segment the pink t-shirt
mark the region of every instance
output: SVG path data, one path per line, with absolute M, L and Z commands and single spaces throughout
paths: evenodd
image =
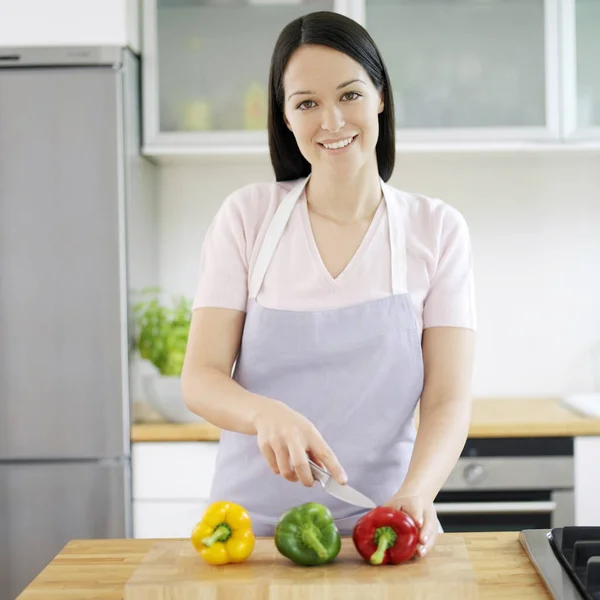
M 257 298 L 258 303 L 267 308 L 297 311 L 314 311 L 344 307 L 386 297 L 391 294 L 390 257 L 390 243 L 386 204 L 382 201 L 358 250 L 344 271 L 335 279 L 329 274 L 322 261 L 312 233 L 304 192 L 297 202 L 267 271 Z M 440 200 L 388 188 L 407 216 L 406 232 L 407 287 L 411 296 L 419 329 L 437 326 L 451 326 L 476 329 L 474 298 L 472 258 L 469 233 L 465 220 L 457 210 Z M 199 279 L 193 307 L 220 307 L 246 311 L 249 279 L 268 226 L 280 203 L 296 182 L 250 184 L 236 191 L 226 198 L 209 228 L 202 248 Z

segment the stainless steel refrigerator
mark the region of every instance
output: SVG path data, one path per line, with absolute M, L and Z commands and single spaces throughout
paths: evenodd
M 106 47 L 98 48 L 0 48 L 0 600 L 13 600 L 70 539 L 132 536 L 131 504 L 129 367 L 132 333 L 131 289 L 156 283 L 156 203 L 154 197 L 154 165 L 140 157 L 139 59 L 126 48 Z

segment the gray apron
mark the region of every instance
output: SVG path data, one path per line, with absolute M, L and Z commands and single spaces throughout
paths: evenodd
M 391 254 L 392 294 L 388 297 L 343 308 L 308 312 L 272 309 L 261 306 L 257 298 L 266 272 L 292 212 L 307 183 L 308 177 L 293 187 L 281 203 L 271 222 L 259 252 L 249 287 L 249 298 L 240 351 L 233 375 L 234 380 L 248 391 L 281 401 L 310 420 L 333 450 L 348 476 L 348 483 L 381 505 L 397 492 L 406 476 L 416 435 L 412 417 L 423 388 L 423 364 L 420 338 L 406 281 L 406 255 L 403 212 L 391 189 L 381 180 L 388 216 Z M 318 482 L 311 489 L 274 474 L 258 448 L 256 436 L 224 431 L 221 435 L 210 501 L 227 500 L 241 504 L 250 512 L 256 536 L 271 536 L 281 514 L 289 508 L 307 502 L 319 502 L 329 507 L 342 534 L 350 536 L 354 524 L 368 510 L 348 504 L 325 493 Z

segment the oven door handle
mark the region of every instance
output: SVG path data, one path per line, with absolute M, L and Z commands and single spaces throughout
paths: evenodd
M 504 514 L 527 513 L 550 513 L 556 509 L 557 505 L 555 501 L 524 501 L 520 502 L 476 502 L 454 503 L 433 503 L 438 515 L 451 514 Z

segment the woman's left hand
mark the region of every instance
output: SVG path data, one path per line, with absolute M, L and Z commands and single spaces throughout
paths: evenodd
M 426 555 L 435 544 L 439 532 L 437 515 L 433 503 L 427 502 L 420 496 L 414 495 L 395 495 L 383 506 L 389 506 L 404 511 L 412 517 L 420 529 L 420 533 L 419 544 L 417 548 L 418 555 L 422 557 Z

